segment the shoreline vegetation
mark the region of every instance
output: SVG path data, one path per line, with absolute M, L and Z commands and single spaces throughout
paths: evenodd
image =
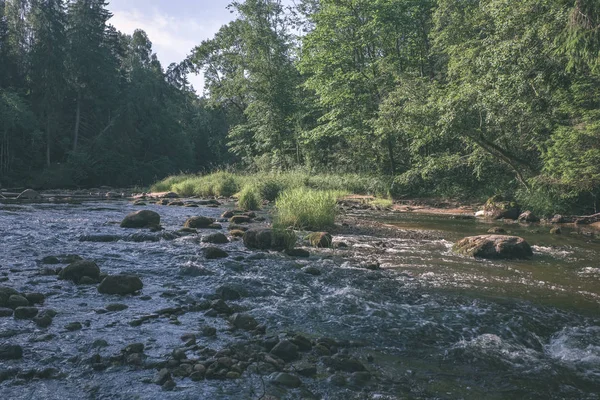
M 232 19 L 211 38 L 197 41 L 185 60 L 163 67 L 154 51 L 151 39 L 142 29 L 126 35 L 110 24 L 112 15 L 105 0 L 60 0 L 49 2 L 0 0 L 0 139 L 0 184 L 4 187 L 32 187 L 36 189 L 146 186 L 161 178 L 182 171 L 209 173 L 229 168 L 241 171 L 286 171 L 262 195 L 278 191 L 277 183 L 297 187 L 293 179 L 307 180 L 309 189 L 370 193 L 398 198 L 447 198 L 480 201 L 499 194 L 540 216 L 595 214 L 600 210 L 600 79 L 599 2 L 591 0 L 560 2 L 484 0 L 478 2 L 373 0 L 301 0 L 288 7 L 278 0 L 246 0 L 231 3 Z M 183 194 L 229 196 L 242 190 L 247 178 L 217 172 L 214 182 L 193 176 L 163 182 Z M 193 88 L 186 77 L 192 73 L 204 73 L 204 88 Z M 247 190 L 243 197 L 251 207 L 257 193 Z M 265 172 L 254 175 L 260 179 L 280 174 Z

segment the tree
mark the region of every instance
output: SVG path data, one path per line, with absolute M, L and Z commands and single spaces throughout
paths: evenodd
M 66 85 L 64 61 L 66 54 L 66 37 L 65 33 L 66 11 L 62 0 L 38 0 L 32 3 L 31 17 L 32 41 L 30 55 L 29 87 L 31 100 L 39 120 L 43 122 L 46 135 L 46 163 L 49 167 L 51 163 L 51 150 L 54 139 L 53 132 L 57 131 L 62 121 L 62 102 Z

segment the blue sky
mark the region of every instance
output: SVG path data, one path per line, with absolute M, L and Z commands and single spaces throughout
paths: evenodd
M 198 45 L 203 40 L 212 38 L 221 26 L 234 19 L 236 15 L 229 12 L 226 7 L 231 1 L 225 0 L 110 0 L 109 8 L 114 17 L 108 22 L 124 33 L 131 34 L 136 29 L 143 29 L 148 35 L 153 44 L 154 51 L 165 68 L 171 63 L 181 61 L 190 53 L 194 46 Z M 193 75 L 189 77 L 196 90 L 201 93 L 203 89 L 202 77 Z

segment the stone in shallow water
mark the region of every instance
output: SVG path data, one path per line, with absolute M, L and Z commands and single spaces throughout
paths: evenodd
M 212 218 L 201 216 L 196 216 L 190 218 L 186 221 L 184 226 L 185 228 L 189 228 L 198 229 L 207 228 L 216 221 Z
M 141 210 L 129 214 L 124 218 L 120 225 L 123 228 L 131 228 L 135 229 L 144 228 L 149 228 L 156 227 L 160 225 L 160 215 L 154 211 L 146 210 Z
M 271 350 L 271 354 L 276 356 L 287 362 L 293 361 L 298 358 L 298 346 L 287 340 L 282 340 Z
M 19 307 L 25 307 L 29 306 L 29 301 L 24 297 L 20 295 L 11 295 L 9 298 L 8 303 L 9 307 L 14 308 L 12 309 Z
M 59 279 L 68 280 L 72 281 L 77 284 L 83 279 L 81 278 L 87 277 L 94 281 L 98 281 L 100 276 L 100 271 L 98 267 L 94 261 L 81 260 L 72 263 L 60 271 L 59 275 Z
M 290 388 L 297 388 L 301 386 L 302 382 L 298 376 L 287 373 L 274 373 L 269 376 L 269 379 L 272 383 Z
M 17 307 L 15 310 L 14 314 L 14 318 L 17 319 L 31 319 L 38 315 L 39 310 L 37 308 L 33 307 Z
M 247 314 L 239 313 L 235 313 L 237 314 L 232 315 L 229 320 L 234 327 L 238 329 L 249 330 L 247 331 L 254 330 L 258 326 L 258 322 L 251 316 Z
M 453 250 L 457 253 L 477 258 L 494 259 L 526 259 L 532 257 L 533 253 L 529 244 L 522 238 L 514 236 L 498 235 L 483 235 L 479 236 L 468 237 L 461 240 L 454 245 Z
M 228 257 L 228 253 L 221 249 L 214 247 L 208 247 L 203 250 L 205 258 L 210 260 L 213 259 L 225 258 Z
M 12 360 L 21 359 L 23 356 L 23 350 L 21 346 L 17 345 L 11 345 L 5 344 L 0 346 L 0 360 Z
M 3 317 L 9 317 L 13 315 L 13 310 L 9 308 L 0 308 L 0 318 Z
M 122 274 L 118 275 L 107 276 L 100 284 L 98 288 L 99 292 L 104 294 L 119 295 L 123 295 L 135 293 L 143 288 L 143 284 L 139 277 L 132 275 L 127 275 Z
M 215 233 L 203 237 L 202 240 L 203 243 L 222 244 L 230 243 L 228 239 L 224 234 L 220 233 Z

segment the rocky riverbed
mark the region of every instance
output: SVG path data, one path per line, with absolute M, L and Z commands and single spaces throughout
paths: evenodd
M 566 232 L 559 238 L 540 231 L 538 225 L 502 225 L 503 229 L 527 238 L 534 250 L 531 261 L 484 261 L 453 254 L 451 245 L 465 235 L 487 232 L 490 226 L 465 218 L 422 216 L 348 209 L 329 240 L 331 247 L 314 247 L 299 233 L 296 253 L 248 249 L 240 238 L 245 230 L 269 227 L 267 213 L 230 220 L 231 215 L 222 215 L 234 205 L 195 199 L 167 199 L 132 202 L 113 196 L 117 200 L 85 202 L 81 204 L 19 203 L 0 205 L 0 394 L 7 399 L 170 399 L 401 399 L 562 398 L 595 399 L 600 397 L 600 299 L 599 241 L 593 237 Z M 163 231 L 154 226 L 138 229 L 120 227 L 125 216 L 140 209 L 158 213 Z

